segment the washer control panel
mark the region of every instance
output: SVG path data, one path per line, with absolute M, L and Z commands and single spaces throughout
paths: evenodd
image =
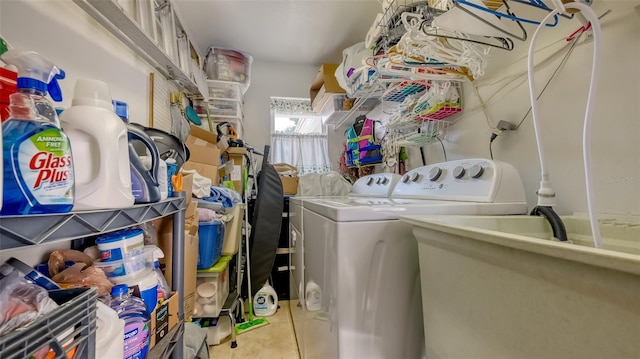
M 407 198 L 488 202 L 493 202 L 500 187 L 509 186 L 509 193 L 514 192 L 514 200 L 522 200 L 524 193 L 522 181 L 517 171 L 510 164 L 482 159 L 466 159 L 440 163 L 421 167 L 411 170 L 404 175 L 395 187 L 390 198 Z
M 353 185 L 348 196 L 384 197 L 383 198 L 389 197 L 394 187 L 402 177 L 401 175 L 390 173 L 379 173 L 375 174 L 367 175 L 358 179 Z

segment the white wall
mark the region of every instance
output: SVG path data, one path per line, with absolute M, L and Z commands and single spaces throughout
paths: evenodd
M 244 97 L 244 111 L 245 115 L 243 137 L 249 144 L 261 152 L 265 145 L 270 144 L 271 127 L 270 122 L 270 97 L 279 97 L 308 98 L 310 86 L 315 78 L 320 65 L 316 66 L 284 64 L 262 61 L 255 59 L 252 66 L 251 81 L 250 86 Z
M 70 107 L 73 94 L 73 87 L 77 78 L 91 78 L 103 81 L 110 86 L 112 97 L 129 103 L 130 121 L 148 125 L 148 91 L 149 73 L 155 70 L 88 15 L 72 1 L 35 1 L 13 0 L 0 2 L 0 35 L 4 38 L 15 48 L 36 51 L 66 71 L 67 77 L 60 82 L 64 99 L 60 107 Z
M 602 19 L 602 67 L 598 87 L 594 120 L 592 149 L 597 213 L 640 214 L 640 66 L 640 4 L 636 1 L 598 1 L 593 6 L 598 16 L 608 8 L 614 11 Z M 583 119 L 590 76 L 593 41 L 576 47 L 567 64 L 552 81 L 539 102 L 542 137 L 551 181 L 557 194 L 557 212 L 564 214 L 587 211 L 586 190 L 583 167 L 582 146 Z M 513 164 L 521 174 L 525 187 L 530 209 L 537 203 L 535 193 L 539 186 L 540 170 L 531 114 L 518 130 L 497 138 L 493 144 L 494 158 Z M 489 139 L 491 130 L 482 111 L 469 111 L 478 105 L 478 100 L 470 86 L 465 85 L 463 98 L 466 111 L 450 128 L 445 145 L 449 160 L 474 157 L 489 158 Z M 524 83 L 514 88 L 508 88 L 496 102 L 487 106 L 489 121 L 495 126 L 500 119 L 518 123 L 530 106 L 528 87 L 525 76 Z M 516 48 L 511 52 L 493 51 L 487 74 L 480 83 L 526 68 L 526 55 L 529 42 L 523 43 L 516 40 Z M 550 50 L 557 50 L 567 42 L 562 39 L 570 34 L 580 25 L 578 21 L 561 20 L 559 27 L 545 29 L 537 43 L 538 49 L 560 39 Z M 536 72 L 536 90 L 540 91 L 561 60 L 562 55 Z M 427 164 L 443 161 L 442 147 L 437 142 L 425 146 Z M 503 86 L 481 86 L 480 93 L 485 100 Z M 414 148 L 409 154 L 411 168 L 421 165 L 419 152 Z M 533 34 L 533 27 L 526 26 L 530 39 Z M 544 57 L 544 53 L 536 56 L 539 60 Z

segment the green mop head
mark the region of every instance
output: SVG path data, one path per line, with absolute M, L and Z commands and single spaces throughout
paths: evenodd
M 236 324 L 235 329 L 236 334 L 241 334 L 248 331 L 270 324 L 268 320 L 264 318 L 253 318 L 253 310 L 252 305 L 253 304 L 249 303 L 249 321 L 247 321 L 242 323 Z

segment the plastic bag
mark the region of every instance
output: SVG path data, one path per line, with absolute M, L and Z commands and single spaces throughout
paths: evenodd
M 87 265 L 83 263 L 76 263 L 76 264 L 68 268 L 51 278 L 54 281 L 63 288 L 70 288 L 89 287 L 93 286 L 97 287 L 99 296 L 109 295 L 113 285 L 106 276 L 103 270 L 99 268 Z
M 49 298 L 47 291 L 43 288 L 28 282 L 19 276 L 18 272 L 14 271 L 4 278 L 0 279 L 0 336 L 27 325 L 42 315 L 52 311 L 59 306 L 53 300 Z
M 52 277 L 63 271 L 66 267 L 65 262 L 85 263 L 86 265 L 90 265 L 93 263 L 93 259 L 85 253 L 76 250 L 68 249 L 60 249 L 62 250 L 57 250 L 51 253 L 49 257 L 48 264 L 49 275 Z

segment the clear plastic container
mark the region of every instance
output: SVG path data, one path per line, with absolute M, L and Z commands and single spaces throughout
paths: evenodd
M 216 99 L 210 99 L 208 103 L 211 116 L 228 117 L 234 117 L 238 118 L 242 117 L 242 112 L 240 102 L 232 100 Z
M 224 303 L 229 293 L 228 270 L 228 264 L 231 257 L 226 256 L 221 258 L 214 266 L 206 270 L 198 270 L 196 284 L 196 302 L 193 317 L 206 318 L 218 317 Z
M 94 261 L 93 266 L 97 267 L 103 270 L 108 278 L 113 280 L 119 277 L 124 277 L 140 275 L 144 272 L 149 271 L 153 271 L 154 265 L 153 253 L 156 247 L 154 246 L 145 246 L 144 251 L 140 254 L 128 257 L 118 260 L 105 261 L 101 260 Z
M 250 85 L 251 67 L 253 60 L 252 56 L 240 51 L 226 48 L 216 47 L 210 47 L 205 58 L 205 64 L 204 68 L 208 78 L 214 80 L 232 81 L 240 84 L 243 92 L 243 94 Z

